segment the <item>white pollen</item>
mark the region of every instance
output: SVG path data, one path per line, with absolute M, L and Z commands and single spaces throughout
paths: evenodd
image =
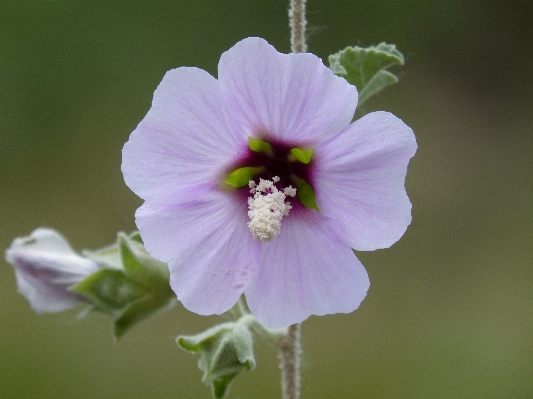
M 254 181 L 252 180 L 250 180 L 248 186 L 249 184 L 250 192 L 253 194 L 255 194 L 256 190 L 256 185 Z
M 291 208 L 291 204 L 285 201 L 287 195 L 292 196 L 296 196 L 296 189 L 290 186 L 281 191 L 276 188 L 273 182 L 279 182 L 280 178 L 276 176 L 271 179 L 273 181 L 260 179 L 258 186 L 252 181 L 249 182 L 250 192 L 255 196 L 248 198 L 248 204 L 249 208 L 248 215 L 250 219 L 248 226 L 254 238 L 264 241 L 269 241 L 279 234 L 281 227 L 281 221 L 283 217 L 288 215 Z
M 285 188 L 284 189 L 284 194 L 287 196 L 295 197 L 296 193 L 296 188 L 291 187 L 293 186 L 289 186 Z

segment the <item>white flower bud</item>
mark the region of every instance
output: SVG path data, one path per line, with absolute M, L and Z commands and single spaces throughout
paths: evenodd
M 19 292 L 26 297 L 35 311 L 39 313 L 44 312 L 57 312 L 72 308 L 84 300 L 79 296 L 68 291 L 68 289 L 99 269 L 98 264 L 91 260 L 82 257 L 73 251 L 66 239 L 54 230 L 43 228 L 38 228 L 32 232 L 30 236 L 16 238 L 5 253 L 6 260 L 13 265 Z

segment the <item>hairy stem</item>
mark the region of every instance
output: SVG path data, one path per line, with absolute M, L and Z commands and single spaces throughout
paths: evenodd
M 289 12 L 289 18 L 291 30 L 291 51 L 295 53 L 307 52 L 307 47 L 305 39 L 305 31 L 307 22 L 305 16 L 305 10 L 306 0 L 291 0 L 291 6 Z
M 299 399 L 300 395 L 300 357 L 302 352 L 300 342 L 300 324 L 295 324 L 288 327 L 286 336 L 279 340 L 280 366 L 282 375 L 281 382 L 283 399 Z M 306 0 L 291 0 L 291 4 L 289 12 L 289 17 L 291 32 L 291 51 L 294 53 L 300 53 L 308 51 L 305 39 L 305 31 L 307 22 L 305 16 L 305 10 Z
M 300 338 L 300 324 L 295 324 L 287 327 L 287 334 L 284 339 L 280 341 L 279 349 L 280 353 L 280 366 L 282 374 L 282 399 L 298 399 L 300 396 L 300 357 L 301 353 Z

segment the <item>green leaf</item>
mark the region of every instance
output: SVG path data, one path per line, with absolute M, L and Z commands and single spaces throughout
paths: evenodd
M 217 399 L 226 397 L 231 382 L 238 374 L 245 370 L 249 370 L 255 368 L 255 361 L 253 353 L 253 342 L 251 333 L 246 326 L 238 323 L 223 323 L 194 336 L 181 336 L 176 339 L 177 344 L 182 348 L 193 353 L 200 353 L 200 360 L 198 364 L 199 368 L 203 371 L 202 381 L 212 386 L 212 391 L 213 397 Z
M 255 369 L 255 359 L 253 353 L 253 342 L 252 335 L 247 327 L 246 327 L 241 324 L 236 323 L 233 327 L 233 339 L 239 362 L 245 365 L 247 369 Z
M 96 309 L 115 317 L 114 330 L 114 335 L 117 340 L 134 326 L 144 319 L 165 309 L 176 302 L 176 298 L 169 284 L 169 274 L 167 265 L 151 257 L 135 234 L 129 237 L 122 233 L 118 233 L 116 244 L 88 254 L 86 255 L 102 264 L 108 266 L 91 275 L 75 286 L 70 290 L 85 297 Z
M 357 46 L 352 47 L 348 47 L 335 54 L 329 55 L 330 68 L 336 74 L 343 77 L 350 83 L 356 86 L 359 94 L 359 106 L 373 95 L 377 93 L 387 86 L 397 82 L 398 78 L 393 74 L 385 70 L 394 65 L 404 65 L 404 57 L 393 44 L 380 43 L 379 45 L 366 48 L 362 48 Z
M 308 150 L 304 150 L 299 148 L 292 148 L 290 152 L 295 159 L 305 164 L 309 164 L 311 160 L 311 157 L 314 151 L 313 149 Z
M 130 241 L 136 242 L 142 245 L 143 245 L 143 242 L 139 231 L 135 231 L 131 233 L 129 237 L 128 237 Z
M 314 190 L 309 183 L 302 179 L 294 177 L 297 192 L 297 196 L 300 201 L 304 206 L 309 207 L 315 209 L 319 212 L 319 209 L 316 203 Z
M 386 70 L 382 70 L 377 73 L 367 84 L 361 92 L 361 97 L 365 99 L 365 100 L 369 98 L 380 91 L 385 87 L 394 83 L 398 82 L 398 78 L 393 74 Z
M 226 397 L 229 390 L 229 387 L 232 381 L 236 376 L 238 374 L 233 374 L 235 375 L 229 375 L 219 380 L 214 380 L 212 383 L 212 394 L 215 399 L 222 399 Z
M 249 136 L 248 138 L 249 142 L 249 149 L 255 152 L 272 152 L 272 148 L 270 144 L 268 142 L 262 141 L 255 139 L 254 138 Z
M 147 293 L 146 289 L 126 276 L 123 271 L 111 269 L 102 269 L 97 272 L 89 276 L 69 290 L 82 295 L 88 299 L 100 310 L 113 316 L 118 316 L 127 304 L 139 299 Z
M 134 253 L 127 238 L 123 233 L 118 233 L 118 243 L 119 249 L 121 256 L 123 268 L 125 273 L 132 279 L 144 285 L 148 285 L 148 281 L 150 281 L 153 277 L 149 270 L 142 264 Z
M 115 243 L 111 245 L 94 251 L 83 250 L 83 255 L 101 264 L 105 264 L 108 268 L 122 269 L 122 263 L 118 247 Z
M 179 336 L 176 338 L 176 342 L 181 348 L 191 352 L 196 353 L 200 352 L 202 348 L 202 345 L 205 345 L 212 341 L 216 340 L 219 335 L 226 331 L 228 331 L 232 328 L 234 323 L 224 323 L 213 327 L 199 334 L 192 336 Z
M 238 188 L 243 187 L 248 185 L 250 180 L 253 180 L 253 177 L 263 169 L 262 167 L 243 167 L 233 171 L 224 182 L 225 183 L 233 187 Z
M 174 294 L 170 288 L 160 287 L 164 290 L 159 293 L 152 292 L 137 300 L 127 306 L 114 323 L 114 336 L 117 341 L 127 332 L 141 321 L 159 312 L 164 310 L 174 304 L 175 300 Z
M 129 240 L 123 233 L 118 233 L 118 244 L 124 271 L 131 279 L 148 288 L 154 288 L 161 284 L 161 279 L 168 281 L 167 277 L 162 271 L 168 269 L 165 264 L 163 269 L 157 265 L 162 263 L 150 257 L 144 250 L 144 248 L 138 248 L 134 249 L 133 245 L 141 246 L 137 243 Z

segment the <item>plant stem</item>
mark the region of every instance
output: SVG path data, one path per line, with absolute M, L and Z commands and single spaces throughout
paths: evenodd
M 280 366 L 282 375 L 281 382 L 283 399 L 299 399 L 300 395 L 300 358 L 301 354 L 300 333 L 300 324 L 295 324 L 288 327 L 286 336 L 279 340 Z M 305 10 L 306 0 L 291 0 L 291 4 L 289 12 L 289 17 L 291 32 L 291 51 L 294 53 L 300 53 L 308 51 L 305 39 L 305 31 L 307 22 L 305 16 Z
M 291 51 L 295 53 L 307 52 L 307 47 L 305 39 L 305 31 L 307 22 L 305 16 L 305 10 L 306 0 L 291 0 L 291 6 L 289 12 L 289 18 L 291 30 Z
M 271 329 L 264 326 L 258 321 L 256 317 L 251 314 L 245 314 L 239 318 L 237 322 L 254 330 L 261 337 L 279 347 L 281 342 L 285 339 L 287 332 L 287 328 L 277 329 Z
M 282 375 L 282 399 L 298 399 L 300 396 L 300 357 L 301 353 L 300 338 L 300 324 L 295 324 L 288 327 L 286 337 L 281 341 L 279 346 L 281 363 L 280 364 Z

